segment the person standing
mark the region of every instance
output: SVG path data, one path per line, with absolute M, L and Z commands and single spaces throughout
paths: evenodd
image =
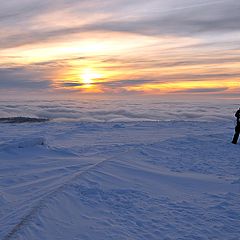
M 235 134 L 232 141 L 233 144 L 237 144 L 240 132 L 240 107 L 239 109 L 236 113 L 235 116 L 237 119 L 237 123 L 235 129 Z

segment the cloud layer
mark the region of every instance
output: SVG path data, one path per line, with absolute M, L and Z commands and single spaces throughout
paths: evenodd
M 103 99 L 100 101 L 91 100 L 77 101 L 28 101 L 21 103 L 11 102 L 4 101 L 0 107 L 0 116 L 5 117 L 17 117 L 21 116 L 39 118 L 48 118 L 52 121 L 57 121 L 92 122 L 127 122 L 150 121 L 199 121 L 234 120 L 234 111 L 240 107 L 236 104 L 231 105 L 218 101 L 217 103 L 211 104 L 207 102 L 193 102 L 189 103 L 178 101 L 159 101 L 155 99 L 142 100 L 131 99 L 131 103 L 127 100 L 111 100 Z

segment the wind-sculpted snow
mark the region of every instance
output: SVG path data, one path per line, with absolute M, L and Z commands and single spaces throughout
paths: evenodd
M 30 122 L 37 121 L 43 121 L 49 119 L 56 121 L 67 122 L 65 121 L 96 122 L 125 122 L 148 121 L 169 121 L 173 120 L 177 121 L 181 120 L 188 121 L 203 121 L 230 120 L 238 106 L 236 104 L 218 103 L 202 103 L 172 102 L 168 102 L 152 100 L 141 101 L 139 100 L 134 100 L 130 102 L 123 100 L 86 100 L 82 101 L 33 101 L 20 103 L 12 102 L 2 102 L 0 109 L 0 118 L 9 118 L 9 122 L 25 120 L 18 117 L 24 116 L 26 121 Z
M 19 140 L 14 140 L 0 144 L 0 149 L 3 150 L 11 150 L 19 148 L 33 148 L 39 146 L 47 146 L 46 140 L 42 137 L 29 137 L 31 138 L 24 137 L 26 138 L 17 139 Z
M 95 123 L 58 122 L 31 124 L 6 124 L 0 130 L 1 139 L 0 146 L 0 159 L 1 163 L 0 174 L 0 239 L 6 240 L 79 239 L 84 240 L 91 239 L 98 240 L 115 239 L 150 240 L 203 239 L 234 240 L 240 237 L 239 223 L 240 219 L 240 177 L 239 145 L 231 145 L 231 138 L 233 133 L 232 122 L 224 121 L 211 122 L 187 121 Z

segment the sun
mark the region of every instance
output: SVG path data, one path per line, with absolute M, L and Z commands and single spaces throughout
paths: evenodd
M 91 69 L 85 69 L 83 73 L 81 75 L 81 80 L 84 85 L 88 85 L 88 86 L 94 83 L 95 80 L 101 77 L 101 74 L 95 72 Z

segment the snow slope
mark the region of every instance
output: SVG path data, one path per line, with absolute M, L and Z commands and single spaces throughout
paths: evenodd
M 216 122 L 174 121 L 149 122 L 94 123 L 54 122 L 27 124 L 1 124 L 0 159 L 1 163 L 0 174 L 0 239 L 38 240 L 47 239 L 71 240 L 144 239 L 149 240 L 154 239 L 177 240 L 198 239 L 235 240 L 240 239 L 240 160 L 239 156 L 240 146 L 230 144 L 233 132 L 231 122 L 220 120 Z

